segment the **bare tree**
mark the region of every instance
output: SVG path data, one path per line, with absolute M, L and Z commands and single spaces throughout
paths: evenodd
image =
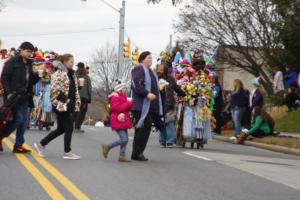
M 179 21 L 174 25 L 177 32 L 180 33 L 184 45 L 192 50 L 198 50 L 200 46 L 205 50 L 211 50 L 217 46 L 223 47 L 221 59 L 223 59 L 231 65 L 252 74 L 256 77 L 259 73 L 265 80 L 264 86 L 267 92 L 273 94 L 272 84 L 272 80 L 270 79 L 271 67 L 268 66 L 268 61 L 274 58 L 274 50 L 281 47 L 277 45 L 274 41 L 278 33 L 271 27 L 278 19 L 278 15 L 275 8 L 271 0 L 195 0 L 184 7 L 184 12 L 180 12 L 179 17 Z M 233 55 L 239 55 L 238 57 Z
M 7 0 L 0 0 L 0 13 L 5 6 L 5 1 Z
M 120 69 L 120 76 L 118 79 L 117 72 L 117 48 L 109 44 L 106 45 L 97 50 L 92 57 L 92 64 L 91 62 L 92 68 L 91 75 L 93 84 L 94 92 L 96 96 L 104 106 L 108 105 L 108 97 L 111 93 L 113 89 L 114 82 L 119 79 L 125 82 L 129 81 L 131 77 L 131 73 L 132 67 L 131 63 L 128 59 L 125 63 L 124 67 Z M 108 112 L 107 108 L 106 109 Z
M 157 4 L 161 2 L 163 0 L 147 0 L 148 4 L 149 3 Z M 183 2 L 183 0 L 171 0 L 172 4 L 175 5 L 176 5 Z

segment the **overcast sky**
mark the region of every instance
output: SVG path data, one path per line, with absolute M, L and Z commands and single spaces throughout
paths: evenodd
M 99 0 L 87 0 L 85 3 L 80 0 L 8 0 L 6 8 L 0 14 L 0 37 L 5 48 L 16 47 L 23 41 L 30 41 L 35 45 L 44 50 L 53 50 L 59 53 L 73 53 L 77 61 L 81 60 L 85 62 L 90 60 L 94 50 L 109 42 L 113 45 L 118 45 L 118 27 L 119 17 L 118 13 L 110 8 Z M 173 33 L 172 25 L 176 19 L 179 8 L 175 8 L 169 4 L 170 0 L 164 0 L 164 2 L 158 5 L 147 4 L 145 0 L 126 0 L 126 31 L 133 43 L 143 50 L 151 50 L 155 55 L 165 48 L 169 41 L 169 35 Z M 116 7 L 120 8 L 122 0 L 107 0 Z

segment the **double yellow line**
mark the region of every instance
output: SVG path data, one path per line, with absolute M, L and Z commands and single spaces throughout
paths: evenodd
M 85 200 L 89 200 L 90 198 L 82 192 L 81 192 L 79 188 L 74 184 L 65 176 L 60 172 L 52 165 L 45 159 L 40 157 L 29 145 L 25 144 L 26 145 L 24 146 L 32 151 L 31 156 L 45 169 L 63 186 L 76 198 L 74 199 Z M 23 154 L 15 154 L 17 158 L 21 163 L 37 181 L 53 200 L 65 200 L 65 198 L 58 190 L 42 173 L 39 169 L 35 167 L 29 159 Z M 6 139 L 2 141 L 7 145 L 10 150 L 13 150 L 13 144 L 10 140 Z M 15 139 L 15 135 L 13 133 L 10 137 L 14 139 Z

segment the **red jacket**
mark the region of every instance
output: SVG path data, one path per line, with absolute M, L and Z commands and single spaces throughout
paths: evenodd
M 132 107 L 132 102 L 128 101 L 127 102 L 127 97 L 125 93 L 119 92 L 120 93 L 115 93 L 110 96 L 109 99 L 110 104 L 111 108 L 110 124 L 113 131 L 114 130 L 127 129 L 131 128 L 131 120 L 129 114 L 129 113 Z M 118 119 L 118 115 L 122 113 L 125 114 L 125 120 L 124 122 L 120 122 Z

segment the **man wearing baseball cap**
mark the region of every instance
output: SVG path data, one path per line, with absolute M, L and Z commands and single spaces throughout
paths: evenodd
M 12 110 L 13 116 L 13 120 L 9 121 L 4 130 L 0 132 L 0 151 L 3 151 L 2 144 L 3 137 L 7 137 L 16 130 L 16 141 L 14 146 L 13 153 L 27 153 L 31 151 L 27 149 L 22 145 L 25 143 L 24 136 L 27 127 L 28 113 L 28 107 L 33 107 L 33 99 L 32 95 L 33 87 L 38 81 L 39 79 L 38 75 L 33 73 L 32 66 L 32 61 L 31 57 L 35 49 L 33 45 L 29 42 L 23 42 L 19 47 L 17 55 L 12 57 L 5 63 L 1 77 L 1 79 L 4 91 L 4 99 L 8 100 L 12 95 L 20 97 L 18 101 Z

